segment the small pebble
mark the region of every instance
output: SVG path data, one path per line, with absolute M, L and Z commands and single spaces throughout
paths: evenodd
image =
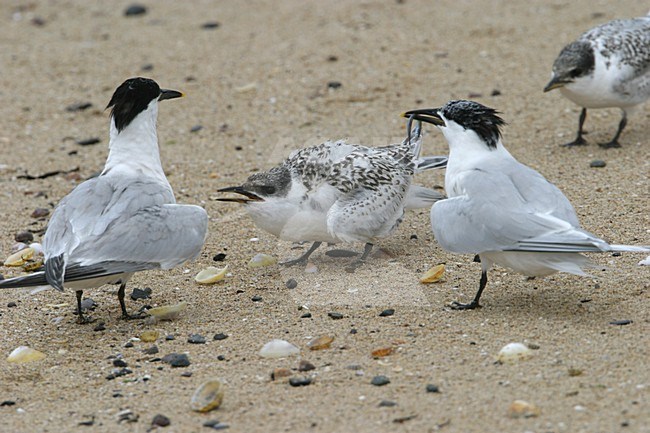
M 129 365 L 122 359 L 114 359 L 113 362 L 113 366 L 116 367 L 126 367 Z
M 100 332 L 98 331 L 103 331 L 106 329 L 105 324 L 105 322 L 101 321 L 93 328 L 93 331 Z
M 156 414 L 158 415 L 155 415 L 151 423 L 152 426 L 166 427 L 170 425 L 171 423 L 170 419 L 166 416 L 161 414 Z
M 372 385 L 377 386 L 382 386 L 386 385 L 390 383 L 390 379 L 386 376 L 382 375 L 377 375 L 372 378 L 371 383 Z
M 344 317 L 343 314 L 336 312 L 331 312 L 327 314 L 329 315 L 328 316 L 334 320 L 338 320 L 343 318 Z
M 83 146 L 87 146 L 97 144 L 101 142 L 101 139 L 97 137 L 92 137 L 90 138 L 78 140 L 77 139 L 76 144 Z
M 213 257 L 213 261 L 220 262 L 224 261 L 227 255 L 224 253 L 218 253 Z
M 379 315 L 379 317 L 386 317 L 393 316 L 395 312 L 395 310 L 393 309 L 385 309 L 387 310 L 383 310 Z
M 634 322 L 631 320 L 625 319 L 623 320 L 617 320 L 609 322 L 610 325 L 616 325 L 620 326 L 632 324 Z
M 16 234 L 14 238 L 16 242 L 20 242 L 28 244 L 33 242 L 34 238 L 33 234 L 31 232 L 27 231 L 21 231 Z
M 417 240 L 418 238 L 417 234 L 412 234 L 410 237 L 411 240 Z
M 87 109 L 92 107 L 92 103 L 88 102 L 81 102 L 79 103 L 75 103 L 71 104 L 66 107 L 66 111 L 71 112 L 83 111 Z
M 216 360 L 223 361 L 227 358 L 223 355 L 218 355 L 217 358 L 218 359 Z
M 357 252 L 349 250 L 337 249 L 333 249 L 335 250 L 330 250 L 326 251 L 325 255 L 336 258 L 348 258 L 357 256 L 358 254 Z
M 316 367 L 311 363 L 310 362 L 305 360 L 301 360 L 299 363 L 298 370 L 302 372 L 314 370 Z
M 509 406 L 508 413 L 509 417 L 517 419 L 518 418 L 528 418 L 535 417 L 539 416 L 541 412 L 539 408 L 533 404 L 522 400 L 516 400 Z
M 124 347 L 126 348 L 130 348 L 134 347 L 134 346 L 133 342 L 129 341 L 130 342 L 125 343 Z
M 220 340 L 224 340 L 228 338 L 228 335 L 223 333 L 218 333 L 214 335 L 213 339 L 218 341 Z
M 590 167 L 597 168 L 601 168 L 606 166 L 606 162 L 602 160 L 594 160 L 590 162 Z
M 143 353 L 149 355 L 151 355 L 159 353 L 159 348 L 155 345 L 150 346 L 152 347 L 143 350 Z
M 310 385 L 312 383 L 312 379 L 308 377 L 293 377 L 289 379 L 289 384 L 293 387 L 297 387 Z
M 288 289 L 292 289 L 296 288 L 298 284 L 296 280 L 294 279 L 290 279 L 286 281 L 285 285 Z
M 17 307 L 17 306 L 16 302 L 12 302 L 14 301 L 10 302 L 7 305 L 8 309 L 9 308 Z
M 338 89 L 342 87 L 342 83 L 337 81 L 331 81 L 327 83 L 327 87 L 330 89 Z
M 82 312 L 93 311 L 94 311 L 97 306 L 97 303 L 91 298 L 84 298 L 81 303 L 81 308 Z
M 149 299 L 152 293 L 152 289 L 148 287 L 144 289 L 134 288 L 130 296 L 132 300 Z
M 286 368 L 275 368 L 271 373 L 271 379 L 275 381 L 276 380 L 282 378 L 291 376 L 293 374 L 291 370 Z
M 31 217 L 34 218 L 40 218 L 48 216 L 50 212 L 49 209 L 43 208 L 37 208 L 32 212 Z
M 170 335 L 166 335 L 165 338 L 166 341 L 171 341 L 175 340 L 175 336 L 172 334 L 168 334 Z
M 397 403 L 393 401 L 387 400 L 382 400 L 379 404 L 378 406 L 381 407 L 392 407 L 397 406 Z
M 203 426 L 211 428 L 215 430 L 219 430 L 228 429 L 230 425 L 221 422 L 217 420 L 211 420 L 204 423 Z
M 186 367 L 191 364 L 187 354 L 170 353 L 172 354 L 165 355 L 162 359 L 162 362 L 169 364 L 172 367 Z
M 219 27 L 220 25 L 220 23 L 215 21 L 205 22 L 201 27 L 204 29 L 215 29 Z
M 154 330 L 146 330 L 148 331 L 143 331 L 139 336 L 140 340 L 144 342 L 151 343 L 155 342 L 159 337 L 159 332 Z
M 141 70 L 146 72 L 148 71 L 152 71 L 154 69 L 154 65 L 150 63 L 148 63 L 141 66 Z
M 187 371 L 180 374 L 182 375 L 180 376 L 185 377 L 192 377 L 193 372 Z
M 312 317 L 312 313 L 308 312 L 304 313 L 299 317 L 302 318 L 310 318 Z
M 107 380 L 112 380 L 116 378 L 124 376 L 132 373 L 132 370 L 131 370 L 127 368 L 124 368 L 120 369 L 115 369 L 108 375 L 106 377 Z
M 17 403 L 15 401 L 11 400 L 5 400 L 0 403 L 0 407 L 6 407 L 4 406 L 10 407 L 8 406 L 13 406 Z
M 187 341 L 192 344 L 205 344 L 207 339 L 203 336 L 199 334 L 190 334 Z
M 427 384 L 426 387 L 426 392 L 431 393 L 439 393 L 439 387 L 433 384 Z
M 125 9 L 124 14 L 126 16 L 136 16 L 145 14 L 147 12 L 147 8 L 145 6 L 138 4 L 132 4 Z
M 261 296 L 257 295 L 255 296 L 254 296 L 250 299 L 254 302 L 259 302 L 263 300 L 263 298 Z
M 203 129 L 203 126 L 201 125 L 194 125 L 190 130 L 191 133 L 194 133 L 199 131 Z
M 498 89 L 493 89 L 491 93 L 491 96 L 499 96 L 503 93 Z

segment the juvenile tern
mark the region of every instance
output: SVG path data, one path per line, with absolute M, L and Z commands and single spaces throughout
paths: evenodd
M 100 175 L 82 183 L 59 202 L 51 217 L 43 240 L 44 270 L 27 275 L 0 281 L 0 288 L 23 287 L 49 285 L 60 291 L 65 287 L 76 290 L 78 321 L 82 323 L 88 321 L 82 314 L 81 303 L 83 290 L 109 284 L 120 284 L 118 296 L 123 318 L 137 318 L 127 313 L 124 299 L 126 283 L 135 272 L 153 269 L 169 269 L 197 256 L 202 248 L 207 230 L 207 213 L 200 206 L 176 204 L 174 194 L 161 166 L 156 128 L 159 101 L 182 97 L 182 92 L 163 89 L 153 80 L 139 77 L 127 80 L 116 89 L 107 107 L 111 109 L 109 154 L 104 168 Z
M 452 303 L 453 309 L 471 309 L 479 307 L 479 300 L 487 282 L 487 272 L 494 263 L 528 276 L 545 276 L 557 272 L 566 272 L 583 276 L 589 275 L 582 269 L 595 266 L 581 252 L 631 251 L 635 252 L 650 251 L 647 247 L 612 245 L 581 228 L 573 207 L 561 191 L 536 171 L 517 161 L 504 147 L 501 138 L 501 127 L 505 124 L 495 110 L 471 101 L 458 100 L 449 102 L 440 108 L 412 110 L 403 115 L 436 125 L 443 133 L 448 143 L 450 151 L 445 178 L 445 188 L 449 198 L 435 202 L 431 210 L 431 223 L 436 240 L 444 249 L 456 253 L 479 254 L 482 269 L 479 290 L 470 304 Z

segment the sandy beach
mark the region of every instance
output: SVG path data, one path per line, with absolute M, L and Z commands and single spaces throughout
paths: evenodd
M 202 205 L 210 216 L 208 239 L 199 258 L 172 270 L 135 274 L 126 290 L 152 288 L 150 299 L 127 301 L 129 310 L 187 302 L 187 308 L 177 320 L 154 323 L 120 320 L 115 286 L 84 292 L 97 303 L 91 325 L 76 324 L 74 291 L 0 290 L 0 432 L 210 432 L 204 423 L 217 420 L 231 432 L 389 432 L 650 433 L 650 267 L 637 265 L 647 254 L 590 254 L 599 266 L 588 279 L 562 273 L 533 281 L 496 266 L 481 301 L 484 308 L 465 312 L 449 309 L 452 300 L 470 301 L 478 288 L 481 267 L 468 255 L 447 254 L 434 241 L 427 209 L 409 211 L 396 233 L 380 242 L 368 263 L 352 274 L 342 271 L 350 259 L 329 257 L 324 247 L 312 255 L 315 274 L 298 267 L 249 268 L 248 261 L 258 252 L 284 259 L 298 256 L 308 247 L 281 241 L 259 229 L 238 204 L 217 202 L 219 188 L 241 184 L 250 174 L 273 167 L 295 149 L 335 138 L 376 147 L 401 141 L 405 135 L 404 110 L 442 105 L 450 99 L 472 99 L 499 110 L 506 121 L 503 142 L 513 155 L 557 185 L 572 202 L 585 229 L 615 244 L 650 245 L 650 105 L 644 105 L 631 117 L 616 150 L 595 145 L 613 137 L 620 118 L 619 109 L 590 110 L 586 123 L 588 146 L 569 148 L 559 146 L 575 137 L 580 109 L 557 92 L 542 93 L 559 50 L 586 30 L 608 20 L 645 15 L 650 7 L 637 1 L 448 1 L 404 0 L 330 1 L 150 1 L 144 14 L 124 16 L 129 2 L 8 1 L 0 6 L 0 259 L 9 256 L 17 233 L 30 230 L 39 243 L 49 217 L 32 217 L 37 208 L 50 210 L 78 184 L 102 169 L 107 156 L 109 111 L 104 110 L 115 88 L 130 76 L 151 77 L 163 87 L 183 91 L 187 97 L 161 103 L 158 124 L 161 159 L 178 202 Z M 223 405 L 207 414 L 190 410 L 190 397 L 200 384 L 214 377 L 225 385 Z M 500 348 L 514 341 L 534 347 L 531 358 L 507 365 L 494 362 Z M 300 355 L 268 360 L 257 353 L 271 339 L 284 339 L 301 348 Z M 198 286 L 193 277 L 205 267 L 227 265 L 231 275 L 216 285 Z M 6 356 L 21 344 L 46 353 L 44 360 L 25 364 L 8 364 Z M 449 150 L 441 133 L 428 124 L 423 153 L 444 156 Z M 443 280 L 429 285 L 419 284 L 420 275 L 437 263 L 446 265 Z M 430 187 L 444 185 L 444 169 L 418 174 L 417 182 Z M 277 368 L 291 369 L 292 377 L 311 379 L 309 386 L 292 387 L 286 378 L 270 379 Z M 159 359 L 171 353 L 187 353 L 190 366 L 174 368 Z M 513 417 L 508 410 L 516 399 L 535 405 L 529 416 Z M 330 349 L 311 351 L 306 343 L 316 336 L 334 336 Z M 115 358 L 124 360 L 130 373 L 109 380 Z M 138 340 L 144 331 L 158 331 L 155 343 Z M 151 425 L 158 413 L 170 419 L 167 427 Z M 370 384 L 375 376 L 386 376 L 391 382 L 381 387 Z M 205 345 L 187 342 L 191 333 L 206 337 Z M 298 372 L 300 360 L 309 361 L 316 369 Z M 390 347 L 390 355 L 376 359 L 371 352 Z M 19 272 L 3 266 L 5 279 Z M 339 246 L 361 252 L 363 244 Z M 590 167 L 593 160 L 605 161 L 605 167 Z M 97 144 L 81 145 L 78 141 L 98 139 Z

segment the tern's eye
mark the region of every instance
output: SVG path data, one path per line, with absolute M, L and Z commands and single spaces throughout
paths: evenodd
M 570 75 L 573 77 L 577 77 L 582 75 L 583 74 L 583 70 L 580 68 L 573 68 L 575 69 L 571 70 Z
M 271 195 L 275 194 L 276 190 L 277 189 L 273 186 L 260 186 L 260 191 L 267 195 Z

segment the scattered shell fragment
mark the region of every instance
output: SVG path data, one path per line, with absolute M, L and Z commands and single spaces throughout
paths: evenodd
M 12 267 L 16 267 L 21 266 L 32 259 L 34 255 L 35 251 L 32 247 L 28 247 L 9 256 L 4 262 L 4 266 Z
M 318 267 L 314 264 L 312 262 L 308 262 L 304 269 L 304 272 L 307 273 L 318 273 Z
M 257 89 L 257 84 L 256 82 L 252 82 L 242 86 L 234 88 L 235 92 L 240 93 L 245 93 L 249 92 L 254 91 Z
M 527 418 L 539 416 L 541 412 L 539 408 L 533 404 L 522 400 L 515 400 L 509 407 L 508 411 L 508 415 L 512 418 Z
M 499 352 L 497 356 L 497 361 L 503 363 L 510 363 L 530 358 L 532 354 L 531 350 L 525 345 L 521 343 L 509 343 L 502 348 Z
M 200 284 L 212 284 L 222 280 L 225 278 L 228 268 L 228 264 L 223 268 L 218 268 L 210 266 L 198 273 L 195 277 L 195 281 Z
M 224 386 L 219 380 L 210 380 L 205 382 L 198 387 L 191 398 L 190 406 L 192 410 L 199 412 L 207 412 L 217 408 L 221 405 L 224 395 Z
M 158 320 L 171 320 L 176 319 L 179 315 L 187 306 L 187 302 L 182 302 L 177 304 L 166 306 L 157 307 L 147 310 L 147 313 Z
M 264 345 L 262 349 L 260 350 L 259 355 L 265 358 L 280 358 L 300 353 L 300 349 L 287 341 L 278 339 L 274 339 Z
M 7 362 L 14 363 L 26 363 L 41 360 L 45 358 L 46 354 L 44 353 L 26 346 L 19 346 L 11 352 L 7 358 Z
M 380 348 L 372 351 L 371 354 L 374 358 L 379 358 L 384 357 L 389 355 L 393 353 L 393 348 L 391 347 L 383 347 L 385 348 Z
M 249 266 L 254 268 L 258 267 L 262 267 L 271 266 L 277 263 L 277 259 L 270 255 L 261 253 L 257 253 L 249 262 Z
M 42 259 L 41 259 L 31 262 L 27 262 L 22 266 L 24 271 L 29 272 L 35 271 L 36 270 L 43 266 L 44 262 Z
M 290 369 L 284 368 L 277 368 L 272 371 L 271 375 L 271 379 L 275 381 L 276 380 L 287 377 L 291 376 L 293 373 Z
M 148 330 L 150 331 L 143 331 L 140 335 L 139 337 L 141 341 L 149 343 L 151 342 L 155 342 L 159 337 L 159 333 L 158 331 L 154 331 Z
M 307 346 L 310 350 L 314 351 L 326 349 L 329 349 L 331 345 L 335 338 L 333 336 L 329 336 L 325 335 L 327 336 L 322 336 L 314 338 L 307 343 Z
M 420 283 L 427 284 L 436 282 L 440 280 L 443 276 L 445 272 L 445 268 L 444 264 L 440 264 L 430 268 L 420 279 Z

